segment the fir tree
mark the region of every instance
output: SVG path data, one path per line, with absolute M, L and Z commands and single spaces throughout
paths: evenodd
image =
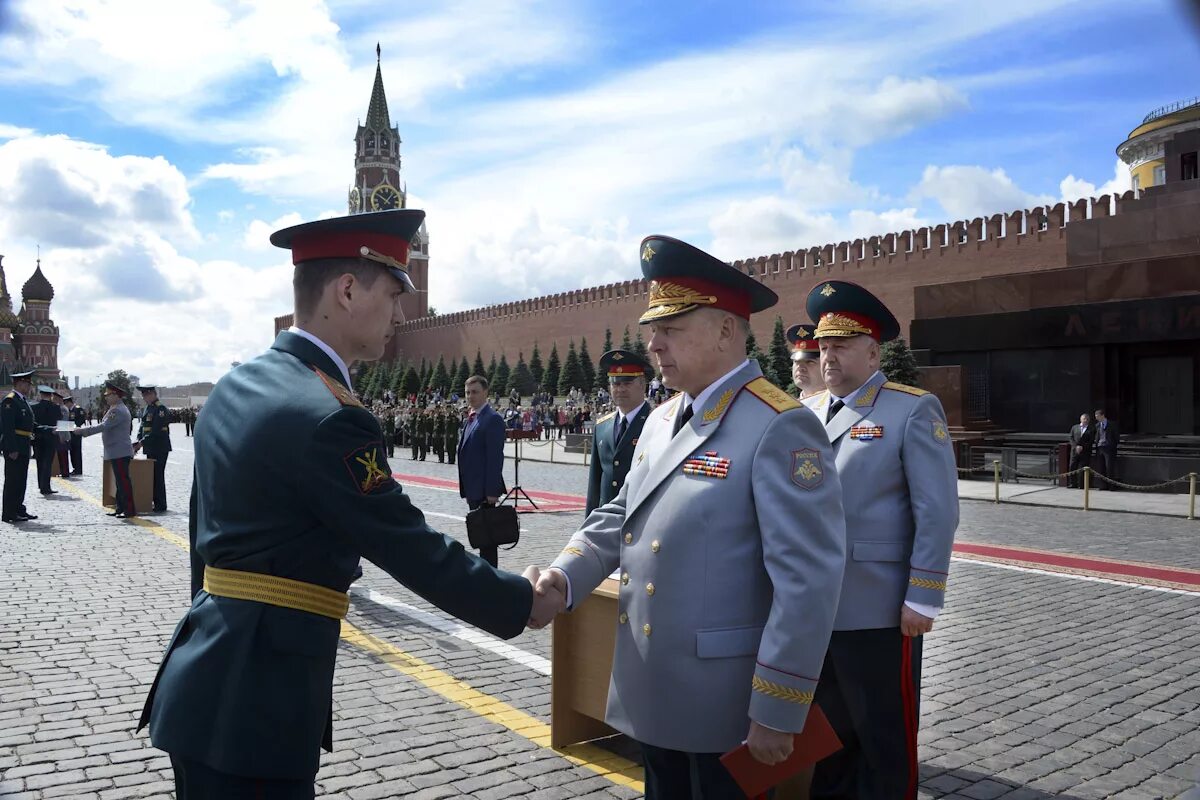
M 621 346 L 621 349 L 630 350 L 633 348 L 631 336 L 630 328 L 627 324 L 625 328 Z
M 566 358 L 558 380 L 558 395 L 566 395 L 574 388 L 580 388 L 582 381 L 582 372 L 580 367 L 579 360 L 573 340 L 571 340 Z
M 643 340 L 641 328 L 639 326 L 636 332 L 636 335 L 632 350 L 645 359 L 649 353 Z
M 416 368 L 410 364 L 405 373 L 403 381 L 404 395 L 416 395 L 420 390 L 421 386 L 420 376 Z
M 534 382 L 535 387 L 541 387 L 545 369 L 543 365 L 538 345 L 535 341 L 533 350 L 529 364 L 529 369 Z
M 612 338 L 612 333 L 610 328 L 606 327 L 604 340 L 602 354 L 609 352 L 613 349 Z
M 511 375 L 511 368 L 504 353 L 502 353 L 496 369 L 494 380 L 495 391 L 498 395 L 504 393 L 508 385 Z
M 392 372 L 390 388 L 394 395 L 398 397 L 404 394 L 404 380 L 407 369 L 407 363 L 402 359 L 398 359 L 395 363 Z
M 523 396 L 532 395 L 537 388 L 537 384 L 533 377 L 531 369 L 524 359 L 523 353 L 519 353 L 518 361 L 509 378 L 506 388 L 506 392 L 511 392 L 514 388 Z
M 594 364 L 588 351 L 586 337 L 581 338 L 581 345 L 578 356 L 579 364 L 582 380 L 580 387 L 584 392 L 589 392 L 596 383 L 596 369 Z
M 779 387 L 787 387 L 791 382 L 791 365 L 790 350 L 787 340 L 782 318 L 777 316 L 775 323 L 768 355 L 768 359 L 771 366 L 773 375 L 766 376 Z
M 486 372 L 481 355 L 481 351 L 477 350 L 477 354 L 472 367 L 472 375 L 486 377 Z
M 465 356 L 462 356 L 451 390 L 460 394 L 463 392 L 466 380 L 471 376 L 470 367 Z
M 448 394 L 450 381 L 450 377 L 445 364 L 444 356 L 440 354 L 438 362 L 435 368 L 431 383 L 434 389 L 441 391 L 444 396 Z
M 767 356 L 759 349 L 755 335 L 751 329 L 746 342 L 746 352 L 748 357 L 757 361 L 764 375 L 769 377 L 772 370 L 770 362 Z
M 368 363 L 360 367 L 354 382 L 354 390 L 359 397 L 364 397 L 370 383 L 370 379 L 377 368 L 377 363 Z
M 496 356 L 493 351 L 485 376 L 488 380 L 489 392 L 493 393 L 497 392 L 496 384 L 495 380 L 498 367 Z
M 553 394 L 557 393 L 558 385 L 561 369 L 560 360 L 557 351 L 556 343 L 552 343 L 552 349 L 547 364 L 543 378 L 542 385 L 545 391 Z
M 889 381 L 919 387 L 920 383 L 920 371 L 915 359 L 904 338 L 899 338 L 882 345 L 880 353 L 880 369 Z
M 428 389 L 429 385 L 429 380 L 432 374 L 432 369 L 423 356 L 422 358 L 418 375 L 420 382 L 418 391 L 424 391 Z

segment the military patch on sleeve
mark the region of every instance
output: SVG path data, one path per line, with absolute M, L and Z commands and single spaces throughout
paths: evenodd
M 932 420 L 932 434 L 934 439 L 939 443 L 943 443 L 949 440 L 949 435 L 945 423 L 940 420 Z
M 791 479 L 794 484 L 806 490 L 814 489 L 823 482 L 823 470 L 820 452 L 814 449 L 792 450 Z
M 340 403 L 344 406 L 354 406 L 363 407 L 362 403 L 339 381 L 331 377 L 315 366 L 310 367 L 322 381 Z
M 357 448 L 344 457 L 344 462 L 360 494 L 368 494 L 376 492 L 382 488 L 390 488 L 396 484 L 387 467 L 387 462 L 384 456 L 385 448 L 382 442 L 371 442 Z
M 784 391 L 773 384 L 765 378 L 759 377 L 746 384 L 744 389 L 757 397 L 780 414 L 787 410 L 800 407 L 799 403 Z

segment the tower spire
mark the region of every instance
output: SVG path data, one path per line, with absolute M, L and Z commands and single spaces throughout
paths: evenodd
M 386 131 L 392 127 L 381 73 L 381 49 L 377 42 L 377 68 L 365 124 L 366 128 L 377 131 Z

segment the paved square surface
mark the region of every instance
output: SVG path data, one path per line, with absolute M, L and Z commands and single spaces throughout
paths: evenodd
M 1200 780 L 1200 595 L 1021 569 L 955 558 L 946 609 L 926 642 L 920 744 L 922 798 L 1175 798 Z M 168 472 L 170 512 L 136 523 L 111 520 L 99 507 L 99 441 L 85 439 L 88 475 L 55 483 L 58 494 L 43 499 L 33 478 L 27 504 L 41 519 L 20 526 L 0 525 L 0 798 L 165 798 L 173 795 L 168 760 L 132 729 L 168 637 L 188 604 L 186 507 L 191 478 L 191 440 L 175 425 Z M 563 755 L 545 746 L 540 736 L 549 720 L 549 632 L 527 632 L 508 644 L 466 630 L 368 564 L 356 588 L 339 656 L 335 692 L 334 753 L 324 755 L 318 779 L 320 796 L 355 798 L 638 797 L 637 785 L 597 764 L 612 754 L 636 761 L 636 748 L 619 739 Z M 959 540 L 1200 568 L 1200 523 L 1180 519 L 963 501 Z M 573 531 L 581 513 L 524 514 L 521 544 L 500 554 L 503 567 L 549 562 Z M 435 528 L 462 538 L 464 508 L 455 491 L 413 484 L 409 491 Z M 579 466 L 523 462 L 520 475 L 527 490 L 584 494 L 586 470 Z M 454 479 L 453 466 L 412 462 L 399 450 L 391 465 L 395 473 Z M 500 702 L 504 713 L 480 714 L 481 698 Z

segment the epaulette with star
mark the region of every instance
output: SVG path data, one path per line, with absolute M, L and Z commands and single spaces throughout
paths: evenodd
M 903 384 L 887 381 L 882 386 L 882 388 L 908 394 L 915 396 L 923 396 L 930 393 L 925 390 Z
M 339 402 L 344 406 L 355 406 L 363 408 L 363 404 L 340 382 L 334 379 L 313 365 L 313 370 Z
M 758 377 L 745 385 L 744 390 L 752 394 L 779 413 L 792 409 L 801 407 L 795 399 L 763 377 Z

